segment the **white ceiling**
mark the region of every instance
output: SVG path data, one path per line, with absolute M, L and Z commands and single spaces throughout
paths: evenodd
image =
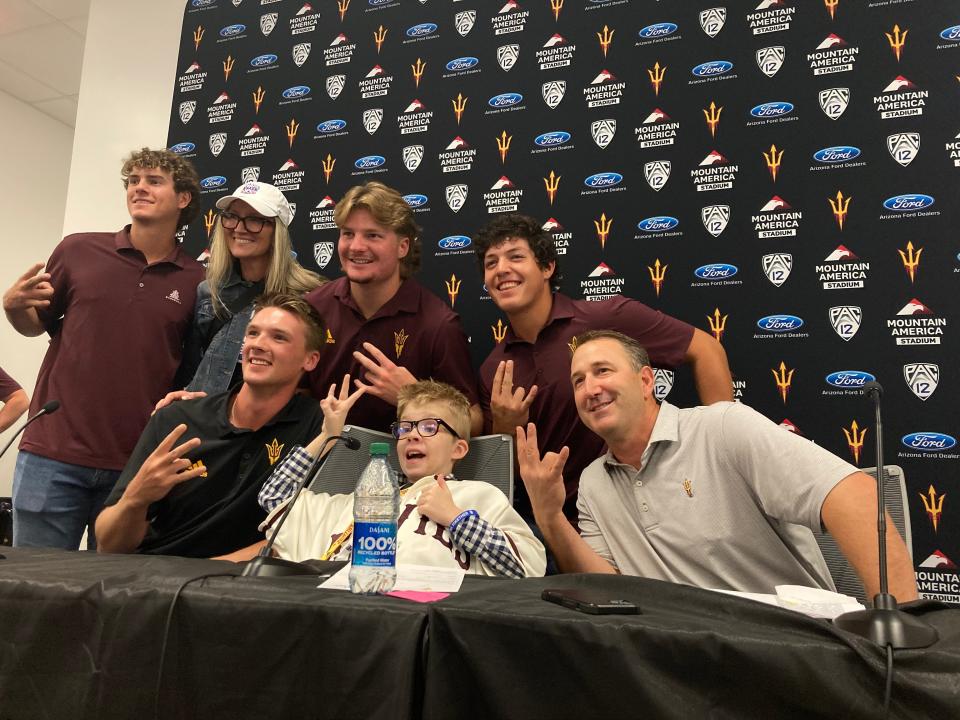
M 0 0 L 0 90 L 30 105 L 39 111 L 71 127 L 75 125 L 87 20 L 91 0 Z

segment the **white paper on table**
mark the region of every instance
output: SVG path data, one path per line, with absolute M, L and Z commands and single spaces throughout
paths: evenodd
M 852 597 L 823 589 L 792 585 L 778 585 L 775 589 L 780 607 L 796 610 L 812 617 L 824 618 L 832 620 L 842 614 L 854 611 L 864 610 L 865 606 Z
M 391 590 L 398 591 L 451 592 L 459 591 L 465 573 L 461 569 L 412 564 L 398 564 L 397 569 L 397 577 L 395 585 Z M 318 588 L 327 589 L 349 590 L 349 577 L 350 563 L 318 586 Z
M 775 594 L 752 593 L 718 589 L 713 590 L 716 591 L 792 610 L 814 618 L 833 619 L 847 612 L 862 610 L 866 608 L 854 598 L 827 590 L 795 585 L 778 585 Z

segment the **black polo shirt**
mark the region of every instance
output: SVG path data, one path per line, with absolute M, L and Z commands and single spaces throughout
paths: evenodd
M 209 557 L 231 552 L 261 540 L 257 527 L 267 516 L 257 502 L 257 493 L 274 468 L 296 444 L 303 445 L 319 433 L 324 417 L 316 400 L 298 394 L 269 422 L 257 431 L 236 429 L 228 420 L 229 400 L 234 390 L 200 399 L 176 402 L 156 413 L 149 422 L 105 505 L 115 504 L 147 458 L 174 427 L 184 422 L 188 428 L 177 444 L 199 437 L 202 445 L 187 456 L 193 462 L 202 462 L 207 469 L 205 474 L 174 487 L 164 499 L 153 504 L 148 511 L 149 529 L 137 553 Z

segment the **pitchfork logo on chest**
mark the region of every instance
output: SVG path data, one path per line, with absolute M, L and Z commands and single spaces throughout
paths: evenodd
M 395 342 L 395 354 L 398 361 L 404 349 L 405 344 L 409 337 L 409 336 L 403 328 L 398 331 L 394 332 Z

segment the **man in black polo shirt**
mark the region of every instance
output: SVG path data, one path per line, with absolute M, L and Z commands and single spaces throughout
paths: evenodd
M 266 516 L 257 503 L 257 494 L 273 467 L 294 447 L 320 432 L 324 418 L 316 401 L 295 392 L 302 375 L 317 365 L 324 336 L 317 313 L 302 299 L 286 295 L 277 295 L 260 300 L 246 331 L 242 353 L 243 383 L 230 391 L 203 398 L 178 402 L 160 410 L 151 418 L 96 523 L 100 552 L 131 552 L 208 557 L 223 554 L 259 540 L 258 526 Z

